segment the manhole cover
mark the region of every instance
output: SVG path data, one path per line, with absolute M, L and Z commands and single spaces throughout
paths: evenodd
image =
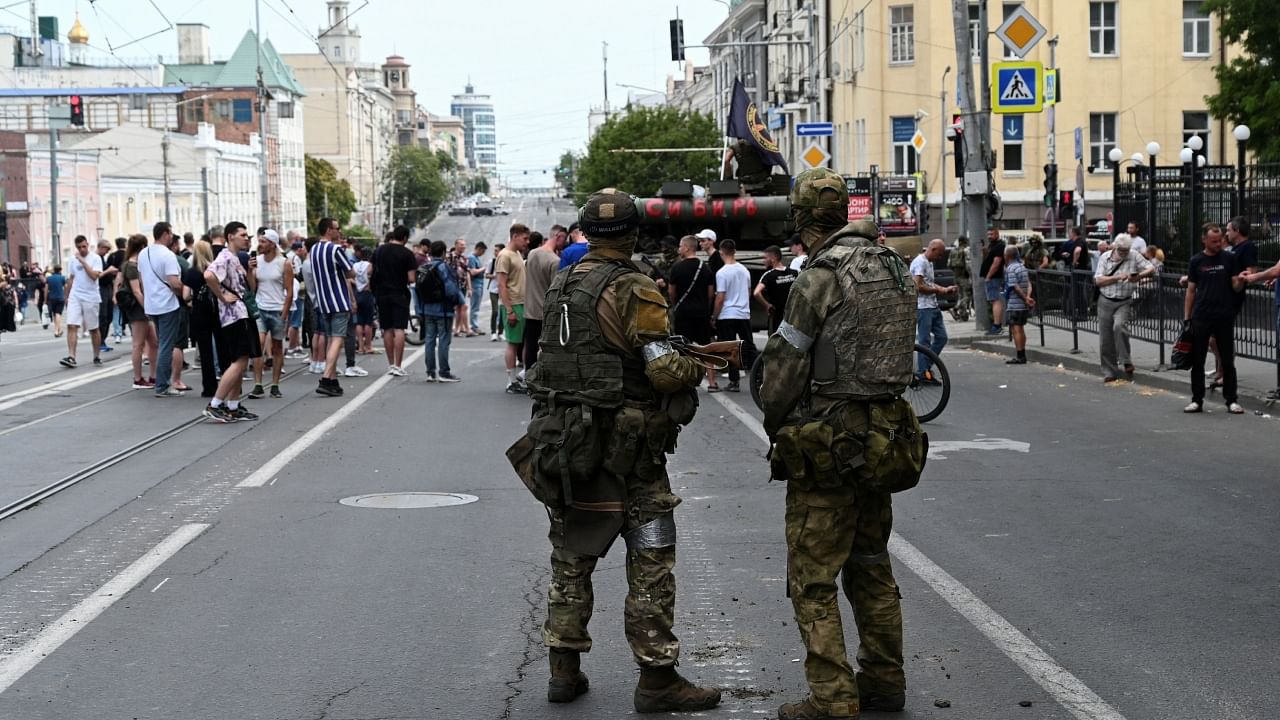
M 429 508 L 469 504 L 478 501 L 478 496 L 460 493 L 422 492 L 397 492 L 360 495 L 341 499 L 340 503 L 348 506 L 383 509 L 406 509 Z

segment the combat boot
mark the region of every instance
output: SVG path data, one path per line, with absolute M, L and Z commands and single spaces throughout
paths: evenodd
M 672 666 L 661 668 L 642 668 L 640 678 L 634 694 L 634 708 L 639 713 L 681 712 L 707 710 L 717 706 L 722 696 L 718 689 L 698 687 L 678 674 Z
M 807 698 L 802 702 L 785 704 L 780 707 L 777 714 L 778 720 L 859 720 L 860 715 L 856 713 L 852 714 L 834 714 L 835 708 L 823 709 L 813 702 L 812 698 Z
M 905 705 L 905 692 L 885 692 L 875 687 L 869 677 L 859 671 L 855 676 L 858 688 L 861 709 L 866 711 L 885 712 L 898 712 L 903 710 Z
M 549 680 L 547 696 L 549 703 L 568 703 L 590 690 L 587 676 L 580 671 L 580 653 L 576 651 L 553 648 L 549 651 L 551 675 Z

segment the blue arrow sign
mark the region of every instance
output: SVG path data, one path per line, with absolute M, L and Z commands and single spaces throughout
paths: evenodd
M 1009 115 L 1004 118 L 1002 122 L 1003 132 L 1003 138 L 1005 142 L 1021 142 L 1024 136 L 1024 119 L 1022 115 Z
M 829 136 L 833 135 L 833 123 L 829 122 L 816 122 L 812 123 L 798 123 L 794 126 L 798 137 L 810 137 Z

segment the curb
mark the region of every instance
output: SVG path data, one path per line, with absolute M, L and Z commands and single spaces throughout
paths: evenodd
M 1084 354 L 1075 355 L 1052 352 L 1037 348 L 1028 343 L 1025 354 L 1030 362 L 1053 367 L 1061 366 L 1070 370 L 1093 376 L 1101 383 L 1100 368 Z M 1132 381 L 1136 385 L 1156 388 L 1180 395 L 1190 396 L 1190 377 L 1179 371 L 1169 371 L 1157 373 L 1139 368 Z M 1272 413 L 1274 402 L 1267 399 L 1265 393 L 1248 388 L 1238 387 L 1238 402 L 1248 410 L 1257 413 Z M 1012 343 L 969 337 L 967 346 L 973 349 L 1009 357 L 1014 355 Z M 1220 393 L 1214 389 L 1206 392 L 1205 406 L 1209 406 L 1217 397 L 1217 402 L 1221 403 Z

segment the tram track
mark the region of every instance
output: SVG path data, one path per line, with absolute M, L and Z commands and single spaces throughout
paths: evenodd
M 0 522 L 32 507 L 108 469 L 124 462 L 159 444 L 180 434 L 191 428 L 208 422 L 207 418 L 199 415 L 155 434 L 42 487 L 16 500 L 0 506 Z M 62 415 L 136 391 L 130 389 L 94 400 L 90 403 L 58 412 L 0 432 L 0 436 L 53 419 Z M 282 374 L 282 382 L 307 371 L 308 366 L 304 365 Z M 298 395 L 277 410 L 284 410 L 307 395 Z

